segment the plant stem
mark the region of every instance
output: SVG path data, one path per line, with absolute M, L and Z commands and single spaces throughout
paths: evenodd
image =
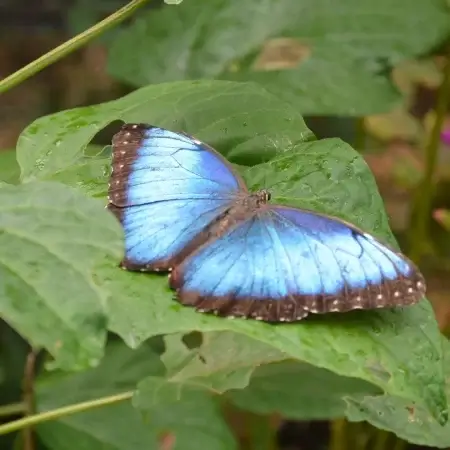
M 374 435 L 374 439 L 373 450 L 384 450 L 390 447 L 387 444 L 389 440 L 390 436 L 390 433 L 384 430 L 378 429 Z
M 406 448 L 407 442 L 399 438 L 396 438 L 396 440 L 392 448 L 392 450 L 405 450 Z
M 250 449 L 255 450 L 274 450 L 276 447 L 276 429 L 272 421 L 272 416 L 262 416 L 255 414 L 249 414 L 249 428 L 251 440 L 250 445 Z
M 5 417 L 13 415 L 22 414 L 25 412 L 26 407 L 24 403 L 23 402 L 19 402 L 17 403 L 16 403 L 0 406 L 0 417 Z
M 410 256 L 414 261 L 418 262 L 422 256 L 426 241 L 428 240 L 428 225 L 431 209 L 431 202 L 434 188 L 433 183 L 433 178 L 437 164 L 440 138 L 449 101 L 450 95 L 450 60 L 448 60 L 444 71 L 444 77 L 438 92 L 437 103 L 435 109 L 435 121 L 428 137 L 425 149 L 425 164 L 423 177 L 418 186 L 415 204 L 413 209 L 415 216 L 414 220 L 415 222 L 411 228 L 410 241 Z
M 8 90 L 39 72 L 48 66 L 74 51 L 112 27 L 123 21 L 131 15 L 137 9 L 146 3 L 149 0 L 132 0 L 130 3 L 103 20 L 92 27 L 69 40 L 12 74 L 1 81 L 0 82 L 0 93 L 4 92 Z
M 330 450 L 348 450 L 347 440 L 346 436 L 346 432 L 348 425 L 347 421 L 344 419 L 336 419 L 331 422 L 331 437 L 329 446 Z
M 25 417 L 5 424 L 0 426 L 0 436 L 9 433 L 31 426 L 55 419 L 64 416 L 116 403 L 126 400 L 131 399 L 133 395 L 133 391 L 123 393 L 71 405 Z

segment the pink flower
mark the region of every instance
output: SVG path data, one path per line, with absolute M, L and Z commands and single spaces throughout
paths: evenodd
M 449 145 L 450 145 L 450 128 L 446 128 L 448 129 L 444 129 L 441 133 L 441 140 L 444 144 Z

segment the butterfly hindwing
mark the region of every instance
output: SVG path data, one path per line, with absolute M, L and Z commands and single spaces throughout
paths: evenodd
M 195 252 L 173 271 L 171 277 L 171 286 L 176 289 L 181 303 L 193 306 L 200 310 L 214 312 L 221 315 L 250 317 L 273 322 L 298 320 L 310 313 L 322 313 L 413 304 L 422 298 L 425 288 L 424 280 L 413 264 L 402 255 L 390 249 L 371 236 L 340 220 L 302 210 L 278 206 L 267 206 L 242 223 L 215 240 L 210 241 Z
M 130 270 L 164 270 L 170 268 L 176 256 L 203 231 L 208 224 L 223 213 L 238 193 L 246 190 L 242 180 L 233 173 L 229 165 L 221 155 L 209 147 L 189 136 L 160 128 L 142 124 L 127 124 L 113 137 L 113 167 L 109 190 L 109 208 L 120 220 L 123 226 L 125 235 L 125 257 L 121 265 Z

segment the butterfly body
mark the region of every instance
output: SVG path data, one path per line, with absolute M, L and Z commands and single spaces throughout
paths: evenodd
M 121 221 L 125 232 L 126 254 L 122 264 L 125 269 L 147 271 L 171 270 L 170 285 L 176 291 L 178 300 L 203 312 L 210 312 L 229 317 L 245 317 L 272 322 L 300 320 L 310 313 L 342 312 L 354 309 L 367 309 L 414 304 L 423 296 L 425 285 L 423 277 L 411 261 L 349 223 L 310 211 L 271 204 L 269 191 L 249 193 L 243 181 L 219 153 L 192 137 L 145 125 L 124 125 L 114 138 L 113 167 L 109 195 L 109 207 Z

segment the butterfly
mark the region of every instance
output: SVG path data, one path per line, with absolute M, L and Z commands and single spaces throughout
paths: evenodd
M 201 312 L 210 312 L 221 316 L 250 318 L 270 322 L 300 321 L 310 313 L 323 313 L 410 305 L 419 301 L 425 293 L 425 280 L 415 265 L 403 255 L 388 247 L 369 234 L 342 220 L 312 211 L 270 203 L 270 194 L 266 189 L 250 194 L 243 180 L 222 155 L 204 143 L 188 135 L 145 124 L 125 124 L 113 138 L 112 172 L 109 187 L 109 208 L 121 222 L 125 237 L 125 256 L 120 265 L 127 270 L 148 272 L 169 271 L 169 286 L 175 290 L 178 301 Z

